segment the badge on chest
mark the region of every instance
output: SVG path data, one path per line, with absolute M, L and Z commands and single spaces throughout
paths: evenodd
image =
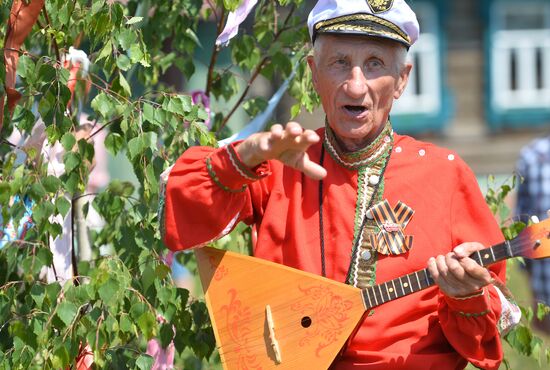
M 414 214 L 414 210 L 401 201 L 398 202 L 396 206 L 392 208 L 387 200 L 383 200 L 372 207 L 368 210 L 367 217 L 374 219 L 380 230 L 377 234 L 369 235 L 372 247 L 378 252 L 385 255 L 396 255 L 405 253 L 412 248 L 413 239 L 413 235 L 405 235 L 404 230 Z

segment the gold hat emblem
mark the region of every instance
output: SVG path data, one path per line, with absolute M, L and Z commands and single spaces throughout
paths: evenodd
M 388 10 L 392 7 L 393 3 L 393 0 L 367 0 L 367 2 L 373 14 L 384 12 Z

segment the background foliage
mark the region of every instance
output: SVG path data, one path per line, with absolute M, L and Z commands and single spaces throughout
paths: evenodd
M 23 94 L 11 121 L 7 117 L 1 133 L 0 155 L 2 165 L 0 181 L 0 204 L 3 220 L 20 220 L 25 210 L 22 202 L 14 202 L 14 197 L 31 199 L 34 225 L 22 242 L 12 243 L 0 251 L 0 369 L 64 368 L 73 363 L 81 345 L 88 343 L 93 350 L 96 364 L 101 368 L 150 368 L 153 359 L 145 354 L 147 339 L 158 338 L 164 347 L 173 339 L 176 349 L 176 368 L 201 368 L 204 358 L 215 364 L 215 344 L 204 303 L 191 297 L 186 289 L 176 287 L 162 258 L 167 252 L 160 240 L 158 212 L 160 174 L 190 145 L 216 145 L 216 140 L 229 134 L 228 121 L 240 106 L 253 116 L 265 107 L 267 100 L 251 96 L 249 89 L 257 79 L 282 80 L 290 74 L 293 66 L 307 51 L 307 32 L 299 15 L 302 1 L 260 1 L 255 9 L 254 26 L 234 39 L 228 48 L 230 63 L 222 68 L 215 63 L 221 51 L 213 45 L 203 45 L 196 34 L 202 29 L 214 27 L 219 34 L 229 13 L 239 2 L 230 0 L 205 2 L 194 0 L 149 1 L 49 0 L 20 53 L 17 90 Z M 51 265 L 50 238 L 62 234 L 62 226 L 49 218 L 54 215 L 66 216 L 78 197 L 85 199 L 84 213 L 92 207 L 107 221 L 102 229 L 92 234 L 93 254 L 92 261 L 78 261 L 74 284 L 46 283 L 42 268 Z M 85 193 L 89 171 L 95 157 L 92 140 L 101 129 L 108 131 L 104 145 L 113 156 L 123 152 L 131 165 L 138 184 L 114 179 L 92 199 Z M 64 145 L 65 174 L 59 177 L 46 174 L 47 161 L 26 148 L 19 148 L 6 141 L 13 129 L 29 134 L 40 118 L 45 122 L 48 143 Z M 203 106 L 194 104 L 183 86 L 173 86 L 165 75 L 169 67 L 187 81 L 195 75 L 194 56 L 198 48 L 211 54 L 202 88 L 212 99 L 212 130 L 208 130 L 204 123 L 208 116 Z M 79 81 L 71 107 L 67 109 L 71 94 L 67 87 L 69 74 L 60 60 L 71 46 L 84 50 L 90 58 L 91 92 L 85 96 L 85 82 Z M 299 107 L 313 108 L 317 98 L 311 96 L 306 69 L 301 66 L 290 90 Z M 76 133 L 81 112 L 89 114 L 94 126 L 87 136 L 77 141 Z M 4 40 L 11 2 L 0 2 L 0 39 Z M 99 254 L 99 246 L 110 246 L 110 254 Z M 79 258 L 78 242 L 73 241 L 75 257 Z M 165 318 L 164 324 L 157 320 L 158 314 Z
M 147 339 L 158 338 L 164 347 L 173 340 L 176 350 L 176 368 L 195 369 L 216 367 L 215 343 L 204 303 L 190 296 L 188 290 L 176 287 L 163 260 L 166 250 L 160 240 L 158 210 L 160 174 L 188 147 L 196 144 L 211 145 L 230 134 L 228 123 L 240 108 L 252 118 L 267 106 L 265 97 L 251 95 L 251 87 L 260 80 L 283 81 L 308 51 L 308 35 L 304 25 L 305 13 L 303 0 L 260 0 L 255 9 L 254 20 L 224 51 L 198 37 L 201 30 L 215 28 L 217 35 L 221 32 L 229 12 L 239 4 L 239 0 L 131 0 L 123 2 L 99 0 L 47 0 L 45 8 L 22 49 L 18 67 L 18 90 L 23 96 L 11 120 L 7 116 L 0 134 L 0 204 L 3 220 L 20 220 L 25 212 L 24 203 L 15 201 L 16 197 L 32 201 L 33 226 L 22 241 L 10 244 L 0 251 L 0 369 L 65 368 L 73 363 L 81 345 L 89 343 L 99 368 L 150 368 L 153 359 L 145 353 Z M 76 279 L 68 284 L 46 283 L 43 267 L 51 266 L 50 238 L 60 236 L 63 227 L 50 216 L 65 216 L 75 205 L 77 199 L 85 199 L 84 214 L 92 207 L 106 220 L 105 226 L 91 235 L 94 257 L 88 261 L 81 260 L 77 241 L 73 240 L 76 269 Z M 105 147 L 114 156 L 124 153 L 131 165 L 137 183 L 114 179 L 93 197 L 86 193 L 89 172 L 95 158 L 92 140 L 102 130 L 108 131 Z M 48 143 L 63 145 L 65 173 L 58 177 L 47 174 L 47 161 L 31 149 L 18 147 L 6 140 L 14 129 L 29 134 L 40 118 L 45 123 Z M 204 124 L 209 116 L 203 106 L 193 104 L 184 84 L 171 83 L 168 73 L 172 71 L 187 81 L 198 76 L 195 55 L 199 49 L 209 54 L 202 82 L 204 92 L 212 98 L 211 129 Z M 84 50 L 90 58 L 91 91 L 86 95 L 85 81 L 79 81 L 70 107 L 69 74 L 60 60 L 71 46 Z M 318 103 L 304 62 L 300 63 L 288 93 L 296 100 L 290 112 L 294 117 L 303 109 L 312 110 Z M 542 346 L 526 325 L 507 337 L 517 351 L 536 357 Z M 221 241 L 219 245 L 233 244 L 245 252 L 249 245 L 248 229 L 240 226 L 231 236 Z M 0 1 L 0 47 L 4 40 L 11 1 Z M 88 114 L 94 126 L 84 138 L 76 137 L 82 112 Z M 228 52 L 230 62 L 222 66 L 217 62 L 222 52 Z M 192 254 L 179 257 L 193 271 Z M 100 255 L 99 246 L 109 246 L 110 253 Z M 503 203 L 497 196 L 493 203 Z

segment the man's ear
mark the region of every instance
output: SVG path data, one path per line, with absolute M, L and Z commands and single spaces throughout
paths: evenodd
M 399 75 L 396 85 L 396 89 L 394 92 L 394 99 L 399 99 L 406 87 L 408 82 L 410 73 L 413 67 L 411 63 L 407 62 L 400 72 Z
M 307 58 L 307 62 L 312 74 L 312 81 L 315 89 L 317 90 L 317 67 L 315 63 L 314 56 L 312 55 L 308 55 Z

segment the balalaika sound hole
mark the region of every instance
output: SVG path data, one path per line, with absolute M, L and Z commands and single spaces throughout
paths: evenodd
M 307 328 L 312 324 L 312 321 L 310 317 L 309 316 L 305 316 L 301 319 L 301 323 L 302 327 Z

